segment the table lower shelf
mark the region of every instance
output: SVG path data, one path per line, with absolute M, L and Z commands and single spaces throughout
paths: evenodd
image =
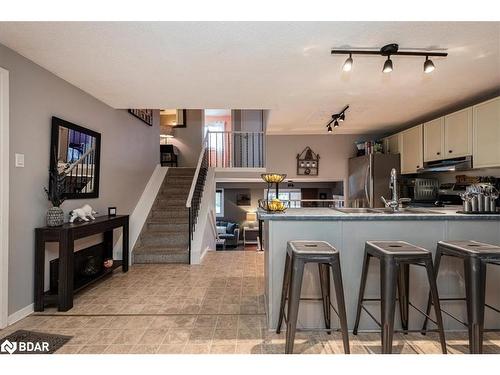
M 91 277 L 86 277 L 79 280 L 79 282 L 74 284 L 73 294 L 75 294 L 80 291 L 111 274 L 116 269 L 122 267 L 122 260 L 114 260 L 112 267 L 105 269 L 101 272 Z M 49 303 L 53 303 L 57 302 L 57 292 L 48 291 L 44 293 L 44 302 L 45 304 Z

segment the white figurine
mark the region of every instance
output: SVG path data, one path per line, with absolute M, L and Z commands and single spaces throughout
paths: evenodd
M 97 212 L 93 210 L 91 206 L 87 204 L 86 203 L 83 207 L 73 210 L 70 213 L 70 217 L 69 222 L 73 224 L 74 220 L 78 218 L 86 222 L 88 222 L 90 217 L 91 220 L 95 220 L 95 219 L 94 215 L 98 213 Z

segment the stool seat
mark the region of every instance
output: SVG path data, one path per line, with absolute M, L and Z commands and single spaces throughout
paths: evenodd
M 370 249 L 381 252 L 385 254 L 397 257 L 399 255 L 403 256 L 412 255 L 423 256 L 421 255 L 431 254 L 431 252 L 423 248 L 414 245 L 404 241 L 366 241 L 367 248 Z
M 486 256 L 491 255 L 500 255 L 500 246 L 489 244 L 471 240 L 464 241 L 439 241 L 438 245 L 446 248 L 452 250 L 462 253 L 462 255 L 482 255 Z
M 330 256 L 339 252 L 331 245 L 327 242 L 323 241 L 300 241 L 288 241 L 287 251 L 290 255 L 301 256 L 307 256 L 308 258 L 316 256 Z

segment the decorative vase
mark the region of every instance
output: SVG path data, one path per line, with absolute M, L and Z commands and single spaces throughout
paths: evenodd
M 48 209 L 46 217 L 46 222 L 47 226 L 51 227 L 60 226 L 64 223 L 64 214 L 63 210 L 59 207 L 54 206 Z

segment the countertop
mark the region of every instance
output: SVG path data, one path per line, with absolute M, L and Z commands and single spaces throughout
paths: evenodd
M 455 207 L 435 208 L 428 210 L 435 212 L 431 214 L 419 213 L 400 213 L 396 214 L 374 213 L 345 213 L 329 208 L 291 208 L 283 213 L 274 213 L 272 214 L 259 210 L 258 215 L 258 220 L 307 221 L 381 221 L 426 220 L 426 221 L 439 220 L 471 220 L 473 221 L 486 220 L 500 221 L 500 214 L 460 214 L 456 212 L 462 207 L 460 205 Z

